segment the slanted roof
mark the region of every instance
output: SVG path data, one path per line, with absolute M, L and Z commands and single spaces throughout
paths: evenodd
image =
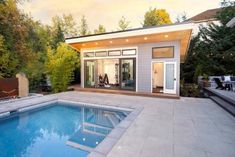
M 187 21 L 192 21 L 196 22 L 203 21 L 207 21 L 216 20 L 216 16 L 217 12 L 221 11 L 222 8 L 215 8 L 217 9 L 213 9 L 207 10 L 199 14 L 188 19 Z
M 67 38 L 66 41 L 70 46 L 79 51 L 83 49 L 83 50 L 88 49 L 92 49 L 105 48 L 114 47 L 143 44 L 145 43 L 149 43 L 169 41 L 179 41 L 180 45 L 181 61 L 183 61 L 185 57 L 191 37 L 193 27 L 193 23 L 185 22 L 187 23 L 181 23 L 151 27 L 144 28 L 130 29 L 129 30 L 112 32 L 105 33 L 94 35 L 83 36 L 70 38 Z

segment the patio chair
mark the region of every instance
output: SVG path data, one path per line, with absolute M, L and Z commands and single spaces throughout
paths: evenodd
M 223 85 L 219 78 L 214 78 L 214 80 L 217 86 L 216 89 L 219 89 L 224 90 L 225 89 L 225 85 L 224 87 Z

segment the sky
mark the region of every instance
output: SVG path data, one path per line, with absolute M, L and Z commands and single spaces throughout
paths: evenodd
M 209 9 L 218 8 L 220 5 L 221 0 L 29 0 L 24 2 L 20 5 L 20 9 L 26 13 L 28 13 L 36 20 L 40 20 L 44 24 L 51 24 L 51 18 L 56 15 L 60 16 L 63 14 L 72 14 L 75 20 L 79 21 L 83 14 L 85 15 L 90 29 L 92 32 L 100 24 L 104 25 L 107 31 L 112 31 L 117 30 L 118 22 L 123 15 L 127 19 L 130 23 L 131 28 L 141 27 L 143 22 L 145 12 L 149 10 L 150 7 L 160 9 L 166 9 L 170 16 L 173 22 L 176 20 L 177 15 L 186 11 L 187 17 L 191 17 L 199 13 Z

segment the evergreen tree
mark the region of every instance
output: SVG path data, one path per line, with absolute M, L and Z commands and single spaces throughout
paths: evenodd
M 60 25 L 61 29 L 65 37 L 73 37 L 78 35 L 77 23 L 76 22 L 71 14 L 65 15 L 67 14 L 63 14 L 63 16 L 62 17 L 56 16 L 55 15 L 52 19 L 53 26 L 52 24 L 52 29 L 57 29 L 58 25 Z
M 107 32 L 106 31 L 105 27 L 103 25 L 99 25 L 98 27 L 99 28 L 94 30 L 94 34 L 99 34 Z
M 122 30 L 120 31 L 126 30 L 130 28 L 129 23 L 130 25 L 130 21 L 127 21 L 125 17 L 123 15 L 119 21 L 118 26 L 118 30 Z
M 183 22 L 187 20 L 187 16 L 186 12 L 184 12 L 182 13 L 178 15 L 177 14 L 176 22 L 178 23 Z
M 181 79 L 183 79 L 187 82 L 195 82 L 195 77 L 194 73 L 195 73 L 197 67 L 201 66 L 201 73 L 208 75 L 235 75 L 235 63 L 234 65 L 235 57 L 235 29 L 226 27 L 226 23 L 235 16 L 235 12 L 233 11 L 235 8 L 235 2 L 227 2 L 225 5 L 225 2 L 222 4 L 227 6 L 221 9 L 223 10 L 217 14 L 217 18 L 221 21 L 221 25 L 215 25 L 213 22 L 206 27 L 200 27 L 200 31 L 198 36 L 192 40 L 189 48 L 188 55 L 185 62 L 182 66 Z
M 54 33 L 54 36 L 52 42 L 52 48 L 55 49 L 56 49 L 59 44 L 60 43 L 65 41 L 64 35 L 60 24 L 58 23 L 57 27 Z
M 82 36 L 90 34 L 88 27 L 87 21 L 84 15 L 83 15 L 80 22 L 79 31 L 79 35 Z

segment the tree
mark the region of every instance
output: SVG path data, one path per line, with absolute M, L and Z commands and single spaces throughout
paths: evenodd
M 217 14 L 217 18 L 221 21 L 221 25 L 217 25 L 213 23 L 210 24 L 206 27 L 201 27 L 198 36 L 192 40 L 189 48 L 188 55 L 185 62 L 182 66 L 181 78 L 185 80 L 185 82 L 194 83 L 196 79 L 194 73 L 198 73 L 199 70 L 201 74 L 212 75 L 235 75 L 235 63 L 234 65 L 235 57 L 235 29 L 226 27 L 226 21 L 233 18 L 235 14 L 233 11 L 235 7 L 235 3 L 226 3 L 227 8 L 222 8 L 222 11 Z
M 94 34 L 99 34 L 107 32 L 106 31 L 105 27 L 103 25 L 99 25 L 97 29 L 94 30 Z
M 130 21 L 127 21 L 125 17 L 123 16 L 122 16 L 118 23 L 118 30 L 122 30 L 120 31 L 126 30 L 130 28 L 129 23 L 130 25 Z
M 11 77 L 13 72 L 14 73 L 15 73 L 15 69 L 17 65 L 17 62 L 13 59 L 12 59 L 13 57 L 10 52 L 6 49 L 4 40 L 3 36 L 0 35 L 0 78 L 4 78 Z
M 27 65 L 27 63 L 35 59 L 35 53 L 32 52 L 31 48 L 28 44 L 29 34 L 28 30 L 29 26 L 28 21 L 29 17 L 26 15 L 20 12 L 18 8 L 15 0 L 8 0 L 3 3 L 0 3 L 0 33 L 3 37 L 5 42 L 4 41 L 5 48 L 7 51 L 11 53 L 11 56 L 10 54 L 12 61 L 17 64 L 16 65 L 15 69 L 11 71 L 13 73 L 8 73 L 6 76 L 11 77 L 15 76 L 15 73 L 20 71 L 23 67 Z
M 164 9 L 155 9 L 157 8 L 151 9 L 150 7 L 149 11 L 148 11 L 145 13 L 143 27 L 154 26 L 166 24 L 170 24 L 172 23 L 170 17 L 169 13 Z
M 186 12 L 184 12 L 182 13 L 178 15 L 177 14 L 176 22 L 178 23 L 183 22 L 187 20 L 187 16 Z
M 79 64 L 79 60 L 77 56 L 77 52 L 63 43 L 61 43 L 57 48 L 56 50 L 55 50 L 48 48 L 47 55 L 48 58 L 46 63 L 46 67 L 47 73 L 49 76 L 52 84 L 52 88 L 54 92 L 57 92 L 66 91 L 69 84 L 73 79 L 73 72 L 78 64 Z
M 58 45 L 60 42 L 64 42 L 65 40 L 62 28 L 61 27 L 59 23 L 57 26 L 57 27 L 53 33 L 52 43 L 51 47 L 52 45 L 52 48 L 56 49 Z
M 78 34 L 77 24 L 72 15 L 71 14 L 65 15 L 67 14 L 63 14 L 62 17 L 56 16 L 55 15 L 52 19 L 52 28 L 56 29 L 58 26 L 58 25 L 60 26 L 63 33 L 65 37 L 70 37 L 77 36 Z
M 231 17 L 235 17 L 235 1 L 224 0 L 221 2 L 221 6 L 222 8 L 220 12 L 217 12 L 219 13 L 215 16 L 219 19 L 220 19 L 220 22 L 224 25 L 226 25 L 231 19 Z
M 90 34 L 88 26 L 87 21 L 84 15 L 83 15 L 80 22 L 79 29 L 79 35 L 82 36 Z

